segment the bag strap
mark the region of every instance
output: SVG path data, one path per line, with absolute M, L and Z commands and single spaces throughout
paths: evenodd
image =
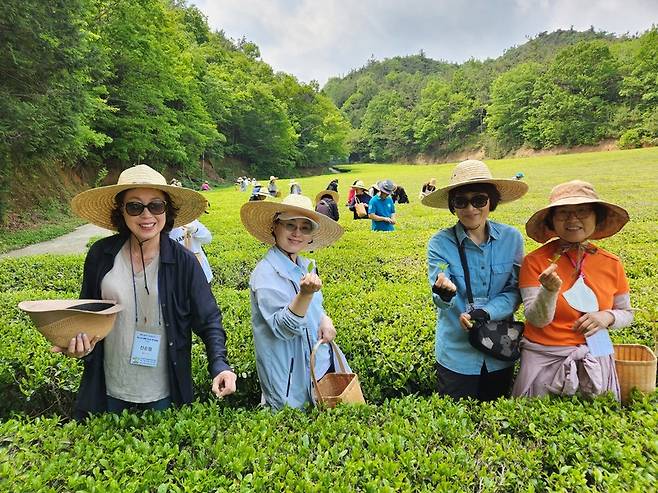
M 453 232 L 458 248 L 460 258 L 463 270 L 464 270 L 467 295 L 468 300 L 471 305 L 473 305 L 473 298 L 472 294 L 470 278 L 470 274 L 463 244 L 461 244 L 457 235 L 456 226 L 453 226 Z

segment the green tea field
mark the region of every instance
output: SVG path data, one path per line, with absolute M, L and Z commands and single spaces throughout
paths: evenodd
M 213 241 L 206 249 L 215 277 L 211 286 L 223 314 L 230 361 L 238 375 L 238 393 L 219 402 L 212 397 L 202 344 L 194 346 L 193 368 L 198 404 L 167 412 L 100 416 L 79 424 L 68 419 L 82 369 L 78 362 L 49 352 L 49 345 L 16 306 L 22 299 L 75 298 L 79 292 L 84 255 L 0 259 L 0 491 L 300 491 L 655 491 L 658 483 L 658 395 L 637 395 L 624 407 L 606 397 L 591 402 L 579 398 L 523 400 L 503 399 L 493 403 L 456 402 L 434 395 L 434 311 L 426 276 L 426 243 L 437 230 L 455 223 L 450 211 L 425 208 L 417 197 L 422 184 L 434 176 L 439 187 L 447 183 L 454 165 L 343 165 L 344 173 L 298 179 L 304 194 L 312 197 L 338 177 L 343 237 L 331 247 L 307 255 L 316 260 L 323 285 L 325 308 L 338 330 L 337 340 L 360 379 L 367 405 L 319 412 L 287 410 L 274 415 L 257 407 L 260 397 L 251 335 L 248 276 L 267 249 L 243 230 L 238 211 L 249 196 L 230 187 L 205 193 L 211 204 L 210 213 L 199 219 L 213 232 Z M 635 320 L 632 326 L 611 333 L 614 342 L 640 343 L 655 348 L 658 328 L 658 148 L 488 161 L 494 177 L 511 177 L 521 171 L 531 190 L 522 200 L 499 206 L 490 218 L 520 228 L 526 239 L 526 253 L 539 246 L 525 235 L 524 224 L 533 212 L 547 203 L 550 190 L 555 184 L 574 179 L 590 180 L 602 198 L 628 209 L 631 220 L 618 235 L 596 243 L 621 257 L 630 283 Z M 345 204 L 349 185 L 358 178 L 368 185 L 387 177 L 405 188 L 412 203 L 397 205 L 398 222 L 394 233 L 371 233 L 369 221 L 354 221 Z M 278 186 L 285 189 L 289 180 L 281 179 Z

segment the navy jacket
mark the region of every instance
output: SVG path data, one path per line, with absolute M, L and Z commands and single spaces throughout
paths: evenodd
M 193 399 L 191 360 L 192 331 L 199 335 L 206 347 L 209 374 L 213 377 L 225 370 L 231 370 L 227 360 L 225 344 L 226 337 L 221 320 L 221 314 L 202 269 L 193 254 L 162 233 L 160 237 L 160 264 L 158 278 L 161 308 L 167 336 L 168 354 L 167 360 L 172 402 L 176 405 L 190 403 Z M 84 370 L 80 386 L 74 415 L 77 420 L 91 414 L 107 411 L 107 400 L 104 373 L 104 341 L 99 341 L 90 355 L 84 358 Z M 85 261 L 80 299 L 101 299 L 101 283 L 105 275 L 112 269 L 115 257 L 127 240 L 126 236 L 116 235 L 97 241 L 90 249 Z

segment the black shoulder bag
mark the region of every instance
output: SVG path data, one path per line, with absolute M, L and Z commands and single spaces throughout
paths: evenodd
M 514 321 L 512 315 L 508 319 L 497 321 L 489 321 L 481 319 L 472 319 L 473 326 L 469 329 L 469 341 L 471 345 L 480 351 L 497 359 L 505 361 L 516 361 L 520 356 L 520 342 L 524 327 L 524 323 Z M 473 307 L 473 299 L 469 271 L 464 246 L 460 243 L 455 230 L 454 230 L 465 279 L 468 302 Z

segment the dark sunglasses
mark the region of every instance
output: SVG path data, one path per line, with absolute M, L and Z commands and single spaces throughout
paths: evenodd
M 166 201 L 155 200 L 147 204 L 143 204 L 140 202 L 128 202 L 124 204 L 124 209 L 127 214 L 131 216 L 140 216 L 146 207 L 152 215 L 160 215 L 164 213 L 166 209 Z
M 453 201 L 453 205 L 455 209 L 465 209 L 469 203 L 475 208 L 482 208 L 486 206 L 489 200 L 488 196 L 484 194 L 479 194 L 471 197 L 470 199 L 464 196 L 456 196 Z

